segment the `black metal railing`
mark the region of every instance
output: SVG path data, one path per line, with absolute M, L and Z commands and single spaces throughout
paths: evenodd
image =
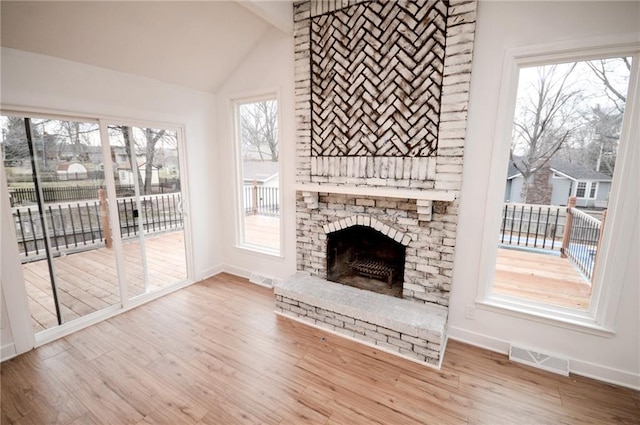
M 243 188 L 243 194 L 245 215 L 255 215 L 278 216 L 279 212 L 279 191 L 278 187 L 270 187 L 254 185 L 245 185 Z
M 571 214 L 570 227 L 563 244 L 562 254 L 567 257 L 591 280 L 593 276 L 597 255 L 602 222 L 595 218 L 575 208 L 569 208 L 569 213 Z
M 45 206 L 45 217 L 51 248 L 54 253 L 73 252 L 89 249 L 94 249 L 105 244 L 105 233 L 102 223 L 103 205 L 96 199 L 86 201 L 51 204 Z M 161 195 L 148 195 L 141 198 L 141 209 L 139 211 L 134 197 L 118 198 L 117 203 L 120 222 L 120 234 L 122 238 L 129 238 L 138 235 L 141 225 L 145 233 L 154 233 L 180 229 L 184 226 L 180 192 Z M 45 254 L 45 234 L 40 217 L 40 211 L 36 205 L 17 207 L 12 209 L 20 253 L 24 262 L 43 258 Z
M 517 204 L 508 203 L 503 206 L 499 242 L 504 245 L 509 245 L 550 250 L 557 250 L 561 249 L 566 215 L 565 209 L 561 207 L 539 205 Z

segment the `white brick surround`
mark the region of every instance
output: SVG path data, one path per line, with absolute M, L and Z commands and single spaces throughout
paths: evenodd
M 296 224 L 297 240 L 297 258 L 298 270 L 305 271 L 317 276 L 326 277 L 327 273 L 326 266 L 327 236 L 325 226 L 356 216 L 369 217 L 369 223 L 374 222 L 381 230 L 385 225 L 403 234 L 406 248 L 404 275 L 403 298 L 448 306 L 453 264 L 456 222 L 449 222 L 450 211 L 456 207 L 450 202 L 435 202 L 433 218 L 430 222 L 420 222 L 415 200 L 400 200 L 391 198 L 369 197 L 321 193 L 319 197 L 318 209 L 309 209 L 301 195 L 298 196 Z
M 412 22 L 430 19 L 446 20 L 444 43 L 444 61 L 440 70 L 442 78 L 438 104 L 428 111 L 437 123 L 437 142 L 424 142 L 433 150 L 421 150 L 417 156 L 398 156 L 403 147 L 398 140 L 393 139 L 392 155 L 384 156 L 385 149 L 378 144 L 363 156 L 334 154 L 333 142 L 328 143 L 325 151 L 319 151 L 318 125 L 332 125 L 329 119 L 312 121 L 312 91 L 316 97 L 320 91 L 312 89 L 318 78 L 312 78 L 311 61 L 312 49 L 310 32 L 311 19 L 326 14 L 324 21 L 316 21 L 315 25 L 330 19 L 333 12 L 359 4 L 356 12 L 363 13 L 364 2 L 360 0 L 312 1 L 294 3 L 294 12 L 297 178 L 296 234 L 297 238 L 297 269 L 321 280 L 327 277 L 327 235 L 334 231 L 357 225 L 371 227 L 406 246 L 402 299 L 388 301 L 410 310 L 421 303 L 436 308 L 443 318 L 440 343 L 445 339 L 446 309 L 449 303 L 458 217 L 458 194 L 461 187 L 469 89 L 476 14 L 476 0 L 468 0 L 400 2 L 403 14 L 416 9 L 416 15 L 407 18 Z M 365 341 L 367 332 L 359 335 L 350 327 L 359 318 L 358 314 L 344 314 L 351 306 L 327 308 L 318 297 L 305 301 L 303 290 L 286 295 L 276 291 L 279 312 L 316 325 Z M 387 336 L 385 340 L 371 336 L 374 344 L 436 366 L 440 362 L 442 345 L 426 356 L 423 342 L 406 345 L 389 343 L 388 334 L 402 333 L 398 322 L 385 322 L 389 315 L 383 309 L 376 312 L 380 316 L 366 323 L 380 327 L 377 331 Z M 444 4 L 445 13 L 432 18 L 421 14 L 421 8 L 437 8 L 441 11 Z M 355 100 L 354 105 L 364 104 L 368 107 L 377 103 L 368 98 L 362 102 Z M 381 140 L 373 135 L 362 142 L 366 145 Z M 340 83 L 342 91 L 350 75 L 343 75 Z M 412 120 L 411 116 L 400 121 L 402 127 Z M 336 187 L 352 187 L 354 191 L 335 190 Z M 424 133 L 406 128 L 408 135 Z M 405 198 L 387 193 L 396 190 Z M 385 14 L 392 3 L 384 2 Z M 366 152 L 356 145 L 351 151 Z M 341 24 L 349 24 L 341 14 Z M 340 107 L 329 110 L 339 114 Z M 406 191 L 420 194 L 411 197 Z M 322 132 L 330 138 L 333 132 Z M 407 140 L 405 146 L 411 146 L 412 140 Z M 386 99 L 380 98 L 381 109 Z M 320 103 L 315 97 L 314 108 Z M 367 187 L 372 193 L 362 193 Z M 383 189 L 386 196 L 379 195 Z
M 407 247 L 412 239 L 411 235 L 405 233 L 398 229 L 388 225 L 381 221 L 368 215 L 355 215 L 341 219 L 323 226 L 323 229 L 326 234 L 345 229 L 356 225 L 361 226 L 370 227 L 376 230 L 380 233 Z

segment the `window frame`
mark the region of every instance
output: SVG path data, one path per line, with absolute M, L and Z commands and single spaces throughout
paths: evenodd
M 587 189 L 588 185 L 586 181 L 578 181 L 576 185 L 576 190 L 575 194 L 576 198 L 581 199 L 587 199 L 586 195 L 587 193 Z M 582 191 L 582 195 L 579 194 L 580 191 Z
M 590 184 L 588 195 L 588 199 L 592 199 L 592 200 L 597 198 L 599 182 L 595 181 L 591 181 Z
M 234 189 L 235 200 L 234 204 L 235 214 L 235 247 L 255 253 L 274 257 L 283 258 L 284 243 L 283 216 L 284 212 L 282 182 L 283 165 L 281 159 L 281 150 L 282 142 L 281 131 L 282 127 L 281 100 L 280 91 L 276 89 L 271 89 L 229 98 L 232 124 L 232 132 L 234 163 Z M 259 102 L 273 100 L 277 102 L 277 121 L 278 129 L 277 133 L 278 149 L 278 170 L 280 178 L 278 188 L 279 216 L 279 246 L 277 250 L 264 246 L 247 243 L 245 238 L 243 176 L 241 134 L 239 114 L 239 109 L 241 105 Z
M 593 334 L 609 336 L 615 334 L 616 308 L 620 300 L 626 265 L 630 259 L 627 250 L 621 248 L 630 244 L 634 234 L 623 229 L 632 229 L 638 210 L 638 196 L 625 196 L 623 183 L 631 180 L 637 174 L 639 149 L 633 141 L 639 137 L 640 115 L 638 100 L 640 96 L 640 45 L 638 34 L 570 41 L 507 49 L 503 61 L 502 78 L 487 191 L 481 256 L 480 273 L 475 301 L 477 307 L 561 327 Z M 581 311 L 494 293 L 493 286 L 498 245 L 495 236 L 499 231 L 501 202 L 503 198 L 509 152 L 511 142 L 520 68 L 545 65 L 556 62 L 580 61 L 623 56 L 633 57 L 618 157 L 610 195 L 610 206 L 605 227 L 601 253 L 594 276 L 591 301 L 588 311 Z

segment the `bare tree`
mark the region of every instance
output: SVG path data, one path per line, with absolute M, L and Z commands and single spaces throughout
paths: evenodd
M 243 159 L 258 159 L 263 160 L 278 161 L 277 115 L 277 102 L 272 100 L 240 105 L 241 135 L 242 139 Z
M 627 57 L 621 57 L 614 60 L 608 59 L 601 59 L 587 62 L 588 67 L 592 70 L 596 77 L 603 83 L 606 94 L 622 115 L 626 102 L 626 94 L 612 81 L 612 77 L 615 73 L 612 71 L 612 67 L 617 61 L 621 61 L 626 68 L 629 74 L 631 70 L 631 58 Z
M 159 144 L 166 143 L 170 146 L 175 147 L 177 143 L 176 134 L 165 129 L 141 128 L 141 137 L 136 137 L 132 127 L 124 126 L 111 127 L 122 136 L 126 152 L 132 172 L 137 180 L 142 195 L 152 194 L 153 174 L 154 167 L 160 168 L 161 164 L 155 164 L 156 155 Z M 140 165 L 134 162 L 131 153 L 132 147 L 139 161 L 144 158 L 144 177 L 140 170 Z
M 7 116 L 3 118 L 2 133 L 2 143 L 3 159 L 7 165 L 20 165 L 24 162 L 30 160 L 30 154 L 26 139 L 24 119 L 20 117 L 12 116 Z M 36 127 L 32 131 L 35 138 L 40 138 L 40 133 Z
M 25 122 L 23 117 L 11 116 L 5 116 L 2 123 L 2 148 L 3 158 L 6 164 L 10 166 L 15 165 L 20 165 L 30 160 L 30 153 L 26 139 Z M 34 142 L 34 150 L 36 157 L 40 163 L 41 171 L 46 172 L 54 170 L 57 163 L 57 157 L 61 140 L 56 133 L 50 134 L 45 130 L 45 126 L 51 120 L 31 120 L 31 126 L 32 138 Z
M 542 169 L 573 135 L 576 130 L 582 125 L 579 115 L 577 105 L 581 98 L 581 90 L 574 88 L 570 77 L 578 64 L 574 63 L 569 65 L 559 64 L 541 67 L 537 67 L 537 78 L 527 87 L 520 87 L 515 116 L 512 144 L 510 152 L 510 159 L 515 168 L 521 173 L 524 180 L 521 194 L 523 202 L 527 202 L 527 195 L 532 181 L 532 177 L 538 170 Z
M 169 133 L 164 129 L 143 128 L 143 132 L 145 140 L 145 155 L 146 159 L 145 163 L 144 194 L 151 194 L 153 170 L 157 144 L 162 140 L 169 137 Z
M 121 132 L 124 142 L 125 147 L 125 151 L 130 165 L 132 174 L 134 175 L 138 182 L 138 187 L 143 190 L 144 185 L 140 171 L 138 166 L 131 152 L 132 152 L 134 144 L 132 128 L 128 126 L 119 126 L 114 128 Z
M 631 57 L 623 57 L 619 58 L 594 60 L 586 63 L 596 77 L 602 82 L 604 91 L 613 106 L 614 110 L 608 110 L 599 106 L 593 109 L 591 123 L 595 130 L 595 137 L 594 146 L 591 150 L 596 152 L 595 170 L 600 171 L 612 176 L 617 156 L 617 151 L 622 123 L 627 97 L 626 90 L 631 69 Z
M 98 127 L 94 124 L 75 121 L 57 121 L 58 127 L 56 132 L 60 137 L 60 142 L 58 146 L 58 159 L 65 160 L 76 160 L 84 162 L 89 162 L 89 147 L 91 144 L 90 136 L 98 133 Z

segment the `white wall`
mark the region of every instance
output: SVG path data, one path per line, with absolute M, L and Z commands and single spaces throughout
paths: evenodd
M 491 310 L 476 308 L 474 320 L 465 319 L 465 308 L 475 302 L 480 274 L 484 217 L 484 208 L 489 192 L 489 168 L 493 148 L 498 142 L 495 126 L 496 122 L 504 51 L 508 48 L 560 41 L 628 33 L 640 31 L 640 2 L 493 2 L 481 1 L 479 6 L 471 86 L 460 215 L 450 309 L 449 330 L 451 337 L 505 352 L 510 342 L 571 358 L 574 372 L 640 388 L 640 332 L 638 268 L 640 253 L 638 238 L 627 248 L 631 260 L 627 263 L 620 303 L 617 307 L 616 335 L 608 337 L 590 334 L 525 319 Z M 640 230 L 637 218 L 635 233 Z M 637 191 L 637 187 L 628 189 Z
M 25 287 L 23 283 L 23 273 L 21 264 L 18 258 L 19 252 L 16 235 L 14 229 L 13 217 L 10 211 L 9 193 L 7 186 L 4 165 L 0 162 L 0 251 L 2 255 L 0 261 L 0 361 L 29 350 L 34 346 L 34 336 L 32 330 L 28 302 Z
M 219 216 L 217 198 L 218 187 L 216 169 L 212 166 L 217 160 L 214 120 L 215 97 L 211 94 L 164 83 L 158 81 L 46 56 L 10 49 L 2 48 L 1 100 L 3 107 L 18 106 L 68 111 L 90 116 L 94 114 L 132 119 L 181 124 L 185 127 L 187 169 L 180 172 L 187 175 L 189 187 L 191 220 L 194 228 L 193 251 L 196 279 L 206 276 L 208 271 L 221 264 L 221 250 L 218 242 Z
M 206 277 L 221 269 L 222 259 L 220 240 L 220 219 L 218 197 L 217 151 L 215 141 L 215 97 L 211 94 L 183 88 L 153 80 L 51 57 L 6 48 L 2 48 L 1 102 L 3 107 L 22 107 L 75 113 L 90 117 L 96 115 L 179 124 L 184 125 L 185 131 L 187 168 L 180 171 L 189 178 L 187 189 L 190 196 L 190 217 L 194 231 L 192 240 L 195 280 Z M 3 287 L 20 284 L 20 282 L 2 280 Z M 2 214 L 10 214 L 8 203 L 4 203 Z M 5 227 L 3 221 L 2 234 L 14 231 L 9 227 Z M 8 254 L 2 251 L 3 262 Z M 17 256 L 13 260 L 19 264 Z
M 0 287 L 0 359 L 3 359 L 11 357 L 17 353 L 13 342 L 13 335 L 9 323 L 6 304 L 4 298 L 3 289 Z
M 266 35 L 261 43 L 250 53 L 216 94 L 218 135 L 220 147 L 219 165 L 221 180 L 221 197 L 224 201 L 225 207 L 222 212 L 223 228 L 224 264 L 227 271 L 247 277 L 253 272 L 267 277 L 283 278 L 295 273 L 295 191 L 293 187 L 295 180 L 295 142 L 293 86 L 294 77 L 293 56 L 293 37 L 272 28 Z M 278 257 L 253 252 L 237 247 L 235 228 L 238 218 L 234 209 L 236 182 L 234 178 L 236 173 L 234 137 L 232 126 L 232 99 L 267 93 L 275 90 L 279 92 L 280 136 L 280 150 L 281 174 L 279 179 L 284 200 L 281 206 L 281 221 L 284 231 L 284 241 L 282 255 Z

